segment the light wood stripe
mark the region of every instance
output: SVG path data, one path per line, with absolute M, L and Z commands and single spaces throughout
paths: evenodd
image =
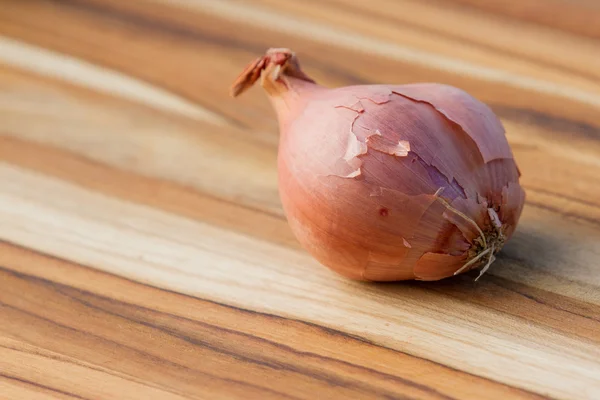
M 120 398 L 238 399 L 389 398 L 430 399 L 596 399 L 600 390 L 600 201 L 600 90 L 595 27 L 574 26 L 576 21 L 590 21 L 598 11 L 581 1 L 537 0 L 474 2 L 470 0 L 376 0 L 359 3 L 348 0 L 225 0 L 221 1 L 5 0 L 0 8 L 0 319 L 0 398 L 81 399 Z M 307 72 L 325 86 L 434 81 L 457 85 L 489 104 L 501 118 L 520 169 L 527 199 L 519 227 L 488 273 L 476 283 L 469 274 L 438 282 L 408 282 L 382 285 L 351 282 L 323 268 L 303 250 L 288 227 L 278 195 L 277 172 L 278 123 L 268 99 L 258 87 L 233 100 L 227 88 L 245 64 L 275 44 L 296 49 Z
M 103 68 L 74 57 L 58 53 L 0 35 L 0 63 L 64 81 L 103 93 L 114 95 L 155 108 L 224 126 L 228 122 L 220 116 L 184 99 L 157 87 L 118 72 Z
M 362 341 L 342 332 L 299 321 L 227 306 L 149 287 L 12 246 L 0 243 L 0 260 L 12 270 L 0 269 L 0 279 L 11 284 L 11 292 L 0 294 L 5 303 L 19 305 L 10 311 L 16 323 L 7 333 L 20 339 L 8 339 L 12 347 L 20 347 L 39 356 L 56 358 L 149 386 L 194 398 L 202 398 L 220 384 L 228 385 L 228 396 L 259 396 L 263 398 L 314 398 L 315 390 L 323 397 L 335 397 L 343 381 L 353 389 L 344 392 L 355 398 L 402 397 L 445 400 L 456 398 L 453 393 L 457 384 L 464 388 L 465 395 L 479 398 L 501 399 L 507 396 L 518 399 L 536 399 L 540 396 L 448 368 L 444 366 Z M 34 293 L 56 304 L 81 313 L 85 317 L 81 321 L 69 319 L 67 310 L 54 309 L 53 319 L 63 325 L 53 327 L 51 332 L 62 333 L 53 337 L 36 334 L 36 329 L 18 330 L 24 326 L 47 330 L 48 323 L 31 297 L 18 301 L 12 294 L 20 290 Z M 149 369 L 147 357 L 152 354 L 162 357 L 169 362 L 155 363 Z M 286 396 L 284 392 L 295 382 L 303 383 L 293 395 Z M 128 357 L 117 362 L 114 353 L 116 349 Z M 116 336 L 110 329 L 115 322 L 122 328 Z M 40 275 L 35 266 L 41 262 L 47 266 Z M 236 390 L 237 382 L 245 385 L 242 392 Z M 270 375 L 269 381 L 259 377 L 266 372 Z M 24 346 L 22 339 L 32 343 Z M 91 345 L 97 351 L 88 351 Z M 207 382 L 206 374 L 213 383 Z
M 452 366 L 460 365 L 469 372 L 531 390 L 548 390 L 565 395 L 571 390 L 584 394 L 588 388 L 600 384 L 596 361 L 600 355 L 599 347 L 565 337 L 557 337 L 544 330 L 516 321 L 505 329 L 498 322 L 501 317 L 488 311 L 425 295 L 418 300 L 410 290 L 395 301 L 383 303 L 377 290 L 356 299 L 347 295 L 358 286 L 346 281 L 321 268 L 305 254 L 144 207 L 89 192 L 58 180 L 4 164 L 0 168 L 0 179 L 5 183 L 0 199 L 0 238 L 52 255 L 67 255 L 69 260 L 147 283 L 192 295 L 205 296 L 220 302 L 318 323 L 363 337 L 390 348 L 401 349 L 408 343 L 413 354 Z M 555 366 L 552 371 L 545 368 L 547 362 Z M 495 360 L 493 366 L 486 362 L 490 356 Z M 512 362 L 516 357 L 521 361 L 518 366 Z M 285 268 L 280 268 L 281 260 L 285 260 Z M 86 204 L 86 208 L 79 208 L 76 204 Z M 418 325 L 407 322 L 417 319 Z M 470 336 L 469 343 L 461 339 Z M 430 346 L 436 342 L 435 352 Z
M 595 93 L 536 79 L 532 77 L 517 75 L 504 71 L 465 62 L 461 60 L 445 57 L 393 43 L 376 40 L 352 31 L 338 29 L 279 13 L 273 12 L 265 8 L 251 5 L 247 3 L 235 0 L 224 0 L 217 2 L 209 0 L 169 0 L 168 4 L 176 4 L 237 22 L 279 31 L 313 40 L 332 44 L 336 46 L 406 62 L 431 68 L 440 69 L 461 75 L 469 76 L 491 82 L 499 83 L 544 94 L 558 96 L 596 107 L 600 107 L 600 95 Z

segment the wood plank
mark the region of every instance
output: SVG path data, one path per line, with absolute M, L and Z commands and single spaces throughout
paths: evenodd
M 238 119 L 254 114 L 264 127 L 265 120 L 256 112 L 266 112 L 272 116 L 267 102 L 260 93 L 237 102 L 227 98 L 222 81 L 216 79 L 202 80 L 201 76 L 223 76 L 227 85 L 239 72 L 239 65 L 271 45 L 273 34 L 301 53 L 309 53 L 317 62 L 305 62 L 307 72 L 322 71 L 314 77 L 336 76 L 335 83 L 342 77 L 357 82 L 372 81 L 375 76 L 379 82 L 407 82 L 433 79 L 460 86 L 487 102 L 517 108 L 530 108 L 597 125 L 594 109 L 600 104 L 600 87 L 595 81 L 571 79 L 559 85 L 553 80 L 536 79 L 544 68 L 529 69 L 529 74 L 515 66 L 521 61 L 504 60 L 501 66 L 513 68 L 516 74 L 509 75 L 502 69 L 487 68 L 477 63 L 464 63 L 458 58 L 438 58 L 431 52 L 417 51 L 397 36 L 395 42 L 384 48 L 368 48 L 380 40 L 363 35 L 339 44 L 340 39 L 349 35 L 349 31 L 330 28 L 313 35 L 311 29 L 329 25 L 314 23 L 302 29 L 286 29 L 293 17 L 249 3 L 226 0 L 220 3 L 177 0 L 180 8 L 152 2 L 141 8 L 110 0 L 69 1 L 58 7 L 52 2 L 37 0 L 25 3 L 9 0 L 0 17 L 0 33 L 25 40 L 59 52 L 70 54 L 139 77 L 229 116 L 241 104 L 252 104 L 253 113 L 236 113 L 235 121 L 249 123 Z M 121 44 L 121 37 L 128 37 L 128 54 L 135 54 L 135 59 L 124 56 Z M 176 71 L 173 63 L 160 61 L 167 47 L 171 58 L 179 60 Z M 564 74 L 547 76 L 560 82 L 572 75 Z M 338 40 L 337 48 L 326 45 L 330 40 Z M 581 51 L 576 54 L 583 57 L 587 52 Z M 370 52 L 369 57 L 364 57 L 364 51 Z M 327 86 L 330 81 L 319 79 Z M 210 57 L 201 56 L 209 51 Z M 151 69 L 141 67 L 151 64 Z M 239 21 L 242 15 L 246 23 Z M 65 41 L 66 34 L 71 40 Z
M 450 0 L 455 3 L 480 8 L 495 14 L 503 14 L 513 19 L 528 21 L 553 28 L 588 36 L 600 40 L 600 28 L 596 22 L 600 16 L 600 8 L 597 2 L 586 0 L 546 0 L 542 2 L 535 0 L 514 1 L 494 0 L 482 2 L 475 0 Z
M 493 399 L 505 397 L 529 399 L 537 396 L 400 352 L 391 350 L 325 327 L 164 291 L 5 244 L 0 244 L 0 279 L 8 289 L 0 295 L 2 317 L 15 322 L 1 331 L 0 352 L 17 352 L 44 371 L 43 363 L 59 364 L 63 367 L 86 369 L 74 375 L 102 374 L 102 388 L 107 379 L 127 379 L 128 383 L 115 385 L 113 391 L 126 386 L 129 391 L 111 394 L 120 398 L 139 398 L 140 388 L 162 398 L 177 398 L 176 394 L 189 398 L 220 398 L 239 393 L 267 398 L 283 398 L 291 386 L 296 388 L 291 398 L 311 398 L 317 390 L 320 398 L 334 398 L 342 395 L 354 398 L 393 398 L 405 396 L 409 398 L 442 399 L 454 398 L 456 384 L 465 389 L 461 396 Z M 54 376 L 36 376 L 36 382 L 53 386 L 55 391 L 67 391 L 72 386 Z M 96 387 L 84 385 L 78 395 L 85 398 L 98 396 Z M 53 303 L 52 311 L 40 313 L 40 303 Z M 20 379 L 29 372 L 22 368 L 12 373 Z M 105 391 L 102 396 L 112 395 Z
M 227 230 L 91 192 L 63 181 L 4 164 L 0 170 L 4 187 L 0 201 L 0 212 L 3 228 L 0 237 L 46 253 L 161 287 L 229 304 L 320 324 L 357 335 L 375 343 L 398 350 L 409 349 L 410 353 L 490 378 L 533 390 L 550 390 L 566 394 L 570 389 L 582 393 L 598 384 L 597 363 L 599 345 L 568 335 L 557 335 L 526 320 L 515 320 L 487 309 L 467 304 L 414 287 L 400 287 L 395 290 L 386 290 L 345 281 L 319 266 L 303 252 L 278 246 L 272 243 L 240 235 Z M 558 376 L 569 376 L 569 383 L 560 380 Z M 471 339 L 467 342 L 461 340 L 466 334 Z M 75 204 L 86 204 L 86 208 L 77 208 Z M 548 363 L 555 367 L 551 370 L 545 368 Z
M 565 33 L 500 18 L 495 15 L 457 7 L 451 4 L 441 3 L 436 7 L 416 0 L 380 0 L 362 3 L 339 0 L 313 1 L 314 7 L 307 7 L 292 1 L 260 0 L 254 3 L 266 4 L 270 8 L 288 11 L 290 15 L 310 17 L 310 20 L 322 21 L 328 24 L 369 33 L 382 41 L 406 44 L 416 49 L 426 50 L 452 58 L 459 58 L 492 68 L 497 68 L 539 78 L 547 77 L 561 83 L 567 77 L 587 78 L 582 81 L 582 88 L 590 88 L 589 83 L 595 84 L 599 75 L 600 60 L 594 54 L 599 44 L 596 40 L 587 40 L 579 36 Z M 583 62 L 577 66 L 572 63 L 573 57 Z M 562 48 L 561 52 L 556 52 L 557 47 Z
M 0 10 L 0 319 L 0 398 L 163 398 L 167 399 L 270 398 L 349 398 L 482 399 L 523 398 L 596 399 L 600 393 L 600 202 L 600 76 L 599 41 L 593 26 L 582 26 L 597 15 L 596 7 L 587 1 L 533 0 L 499 2 L 390 0 L 356 1 L 193 0 L 124 2 L 113 0 L 5 0 Z M 392 82 L 437 81 L 460 86 L 488 103 L 501 118 L 521 171 L 528 199 L 518 231 L 485 277 L 475 283 L 469 274 L 438 282 L 408 282 L 382 285 L 351 282 L 323 268 L 302 249 L 288 228 L 278 195 L 276 163 L 279 128 L 268 100 L 258 88 L 235 100 L 228 97 L 228 86 L 244 65 L 269 47 L 282 44 L 297 50 L 306 71 L 326 86 Z M 559 9 L 564 18 L 553 22 Z
M 138 176 L 98 164 L 88 162 L 80 157 L 58 150 L 5 138 L 0 147 L 0 158 L 4 161 L 65 180 L 101 193 L 114 196 L 200 221 L 232 231 L 269 241 L 294 249 L 300 249 L 283 219 L 279 216 L 265 214 L 260 210 L 244 208 L 234 203 L 227 203 L 191 191 L 187 188 L 150 178 L 143 179 Z M 598 339 L 595 321 L 599 320 L 599 309 L 594 305 L 518 283 L 523 277 L 518 274 L 514 276 L 508 273 L 506 278 L 495 279 L 488 285 L 477 284 L 469 287 L 470 291 L 466 294 L 462 292 L 467 281 L 460 280 L 424 285 L 430 290 L 439 290 L 453 297 L 459 296 L 466 301 L 475 301 L 487 307 L 527 319 L 538 321 L 558 330 L 565 330 L 570 333 Z M 529 304 L 517 307 L 513 304 L 524 301 Z M 512 297 L 515 302 L 505 302 L 506 297 Z M 586 299 L 593 302 L 595 298 Z

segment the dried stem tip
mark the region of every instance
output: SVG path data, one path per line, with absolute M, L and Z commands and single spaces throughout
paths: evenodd
M 314 83 L 314 81 L 305 74 L 301 70 L 294 52 L 285 48 L 271 48 L 266 51 L 265 55 L 256 59 L 248 65 L 237 78 L 231 87 L 230 92 L 231 96 L 236 97 L 251 87 L 262 75 L 261 86 L 265 87 L 265 76 L 269 76 L 271 82 L 276 83 L 285 84 L 281 79 L 282 74 L 283 75 L 300 79 Z

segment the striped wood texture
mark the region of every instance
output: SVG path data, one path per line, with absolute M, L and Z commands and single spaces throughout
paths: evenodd
M 600 3 L 592 0 L 246 0 L 0 0 L 0 399 L 374 399 L 600 399 L 600 11 Z M 284 219 L 277 192 L 276 169 L 277 124 L 267 99 L 258 88 L 235 100 L 228 97 L 228 86 L 247 62 L 271 47 L 287 46 L 299 53 L 307 73 L 327 86 L 434 81 L 457 85 L 489 104 L 502 119 L 521 170 L 528 201 L 516 235 L 487 275 L 475 283 L 470 275 L 435 283 L 363 284 L 342 279 L 317 264 L 298 246 Z

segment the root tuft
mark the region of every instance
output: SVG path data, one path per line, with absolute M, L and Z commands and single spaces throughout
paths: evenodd
M 480 234 L 479 238 L 475 239 L 475 243 L 471 250 L 466 263 L 453 274 L 457 275 L 471 268 L 475 265 L 479 268 L 485 261 L 485 264 L 481 270 L 475 281 L 485 274 L 496 259 L 495 255 L 504 245 L 506 238 L 504 233 L 505 229 L 501 222 L 496 209 L 492 208 L 488 208 L 488 215 L 491 223 L 489 227 L 485 232 L 474 220 L 452 206 L 444 199 L 439 196 L 444 189 L 442 187 L 435 192 L 436 199 L 442 203 L 445 207 L 461 217 L 466 221 L 474 226 Z M 488 256 L 486 261 L 484 256 Z

